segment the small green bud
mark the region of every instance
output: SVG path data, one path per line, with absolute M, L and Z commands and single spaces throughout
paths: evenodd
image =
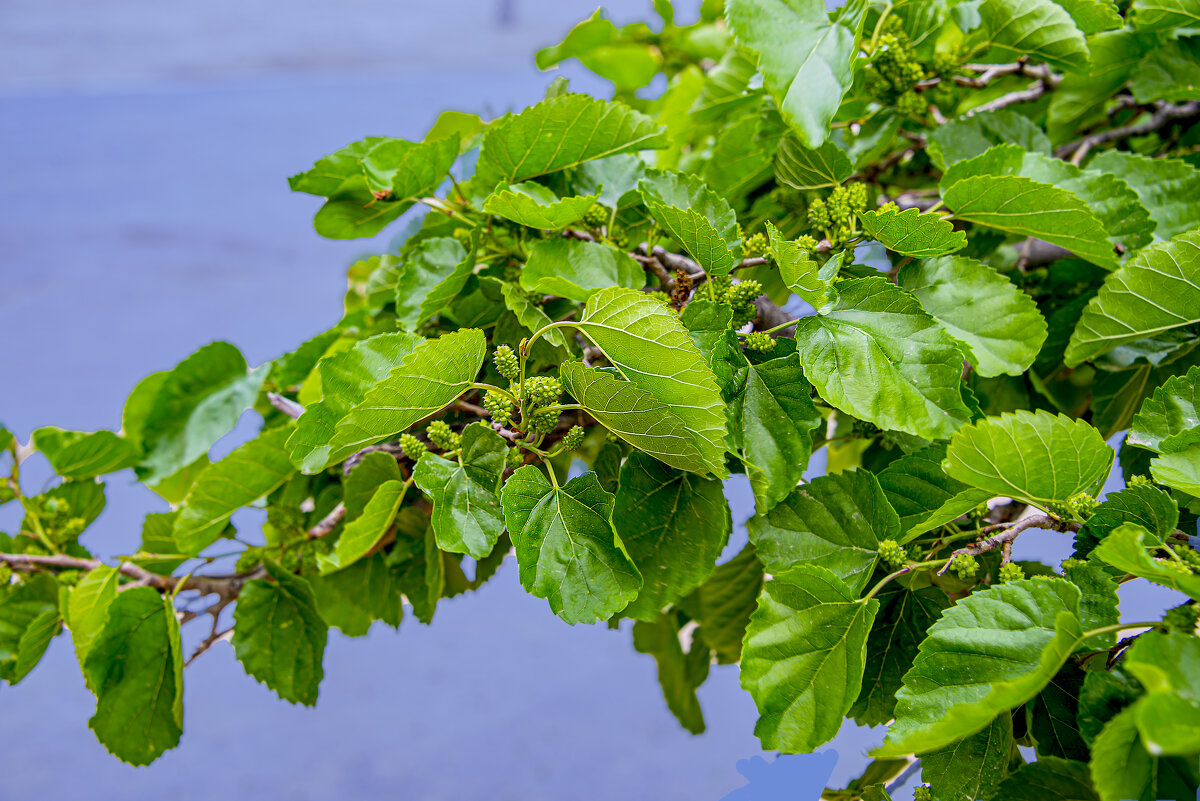
M 810 226 L 815 229 L 824 230 L 831 228 L 833 224 L 828 207 L 823 199 L 817 198 L 809 204 L 807 215 Z
M 966 581 L 972 579 L 976 575 L 978 568 L 978 562 L 975 556 L 968 554 L 963 554 L 954 558 L 951 566 L 960 579 Z
M 799 249 L 806 251 L 810 253 L 816 249 L 818 243 L 814 238 L 808 235 L 800 235 L 795 241 L 795 243 Z
M 999 582 L 1005 582 L 1018 581 L 1026 577 L 1023 570 L 1017 563 L 1011 562 L 1006 562 L 1000 566 L 998 573 Z
M 598 203 L 592 206 L 586 213 L 583 218 L 584 225 L 594 229 L 602 227 L 607 225 L 610 219 L 610 214 L 609 209 Z
M 935 801 L 933 796 L 929 784 L 922 784 L 914 788 L 914 793 L 913 797 L 914 801 Z
M 1132 487 L 1139 486 L 1151 486 L 1153 483 L 1149 477 L 1145 475 L 1135 475 L 1128 481 L 1128 486 Z
M 1180 558 L 1186 564 L 1194 570 L 1200 570 L 1200 554 L 1188 545 L 1181 543 L 1175 543 L 1169 546 Z
M 575 425 L 567 432 L 562 441 L 562 446 L 564 451 L 572 451 L 580 447 L 584 441 L 585 431 L 581 426 Z
M 903 547 L 893 539 L 888 538 L 883 540 L 879 543 L 878 550 L 880 558 L 890 565 L 899 568 L 907 564 L 907 554 Z
M 427 449 L 424 443 L 411 434 L 405 434 L 400 437 L 399 442 L 401 449 L 406 457 L 414 461 L 420 457 Z
M 519 376 L 520 370 L 520 365 L 517 357 L 512 348 L 507 345 L 500 345 L 495 350 L 493 356 L 493 363 L 499 373 L 506 378 L 514 380 Z
M 1074 516 L 1085 521 L 1092 515 L 1100 504 L 1094 497 L 1084 492 L 1080 492 L 1070 498 L 1067 502 L 1067 507 Z
M 523 465 L 525 460 L 523 451 L 519 448 L 511 448 L 506 452 L 505 459 L 506 467 L 514 469 Z
M 743 252 L 746 257 L 762 257 L 766 252 L 769 244 L 766 236 L 762 233 L 757 233 L 743 240 Z
M 743 339 L 743 348 L 748 351 L 761 353 L 771 351 L 775 345 L 775 341 L 768 333 L 755 331 L 746 334 Z
M 928 108 L 928 104 L 922 95 L 915 91 L 910 90 L 901 94 L 897 99 L 895 105 L 897 113 L 905 117 L 912 118 L 922 118 L 926 113 Z
M 1181 575 L 1190 575 L 1192 572 L 1191 568 L 1185 563 L 1169 558 L 1156 558 L 1155 561 L 1161 567 L 1171 572 Z

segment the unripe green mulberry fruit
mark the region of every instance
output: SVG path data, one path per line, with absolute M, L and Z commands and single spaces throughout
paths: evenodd
M 533 413 L 530 418 L 529 425 L 530 430 L 537 434 L 547 434 L 553 431 L 557 426 L 559 417 L 559 413 L 555 411 L 541 410 Z
M 928 784 L 923 784 L 914 788 L 914 793 L 913 797 L 914 801 L 934 801 L 931 789 Z
M 813 229 L 826 230 L 832 227 L 833 223 L 829 211 L 824 200 L 817 198 L 810 203 L 807 213 L 808 222 Z
M 920 118 L 927 112 L 928 105 L 924 97 L 919 93 L 915 91 L 909 90 L 900 95 L 897 99 L 895 104 L 897 112 L 903 116 L 911 118 Z
M 524 454 L 519 448 L 511 448 L 506 452 L 505 459 L 506 467 L 512 468 L 516 468 L 524 464 L 525 459 Z
M 907 554 L 903 547 L 893 539 L 888 538 L 880 542 L 878 548 L 879 556 L 887 563 L 895 567 L 902 567 L 907 564 Z
M 484 397 L 483 405 L 493 420 L 503 426 L 511 420 L 514 408 L 509 398 L 505 395 L 495 390 L 488 390 Z
M 511 380 L 515 380 L 519 376 L 520 370 L 520 365 L 517 357 L 512 348 L 507 345 L 500 345 L 495 350 L 493 356 L 493 363 L 500 375 Z
M 585 434 L 584 430 L 581 426 L 575 425 L 567 432 L 562 441 L 562 446 L 564 451 L 572 451 L 580 447 L 584 440 Z
M 594 229 L 599 228 L 608 224 L 610 217 L 610 212 L 603 205 L 596 203 L 586 213 L 583 218 L 584 225 Z
M 1128 486 L 1132 487 L 1139 486 L 1149 486 L 1153 483 L 1149 477 L 1145 475 L 1135 475 L 1128 481 Z
M 1159 566 L 1171 572 L 1181 575 L 1189 575 L 1192 571 L 1188 565 L 1180 561 L 1168 558 L 1156 558 L 1155 561 Z
M 438 420 L 429 424 L 426 433 L 433 445 L 442 450 L 447 451 L 457 449 L 461 444 L 461 435 L 454 433 L 444 421 Z
M 561 383 L 555 378 L 551 376 L 536 376 L 527 379 L 523 388 L 523 394 L 533 408 L 537 408 L 553 404 L 559 399 L 562 393 Z
M 956 574 L 964 581 L 970 580 L 975 577 L 978 570 L 978 562 L 974 555 L 968 554 L 963 554 L 953 558 L 952 567 Z
M 816 249 L 817 245 L 817 241 L 812 237 L 808 235 L 802 235 L 795 240 L 797 247 L 810 253 Z
M 415 461 L 421 457 L 421 454 L 425 452 L 425 443 L 415 437 L 411 434 L 400 434 L 400 450 L 404 451 L 404 455 Z
M 1179 556 L 1182 561 L 1194 570 L 1200 569 L 1200 553 L 1188 546 L 1181 543 L 1177 543 L 1170 546 L 1175 553 Z
M 1080 492 L 1070 498 L 1067 502 L 1067 507 L 1074 516 L 1085 521 L 1092 515 L 1100 504 L 1094 497 L 1084 492 Z
M 769 351 L 774 347 L 775 343 L 774 339 L 767 333 L 755 331 L 749 333 L 744 336 L 743 345 L 744 349 L 748 351 L 761 353 Z
M 742 281 L 732 286 L 726 293 L 726 301 L 735 306 L 751 303 L 762 294 L 763 290 L 761 283 L 756 280 L 751 279 Z
M 1006 562 L 1000 566 L 998 573 L 999 582 L 1005 582 L 1018 581 L 1026 577 L 1023 570 L 1019 565 L 1013 562 Z
M 766 252 L 769 244 L 766 236 L 761 233 L 757 233 L 743 240 L 743 252 L 746 257 L 762 257 Z

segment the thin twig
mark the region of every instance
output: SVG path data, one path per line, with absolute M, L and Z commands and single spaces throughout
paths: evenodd
M 1145 135 L 1156 131 L 1174 122 L 1194 117 L 1200 116 L 1200 101 L 1192 101 L 1178 106 L 1158 100 L 1155 104 L 1156 111 L 1150 119 L 1141 123 L 1123 126 L 1094 134 L 1066 144 L 1056 149 L 1054 156 L 1064 159 L 1070 157 L 1072 162 L 1080 163 L 1089 150 L 1096 146 L 1117 140 Z
M 1080 528 L 1079 524 L 1044 515 L 1035 515 L 1017 521 L 1011 524 L 1000 524 L 981 529 L 981 534 L 1003 528 L 1000 532 L 977 542 L 973 545 L 958 549 L 952 552 L 946 564 L 938 571 L 938 575 L 944 574 L 951 566 L 956 558 L 963 555 L 977 556 L 1003 546 L 1006 557 L 1011 555 L 1011 543 L 1023 532 L 1031 528 L 1038 528 L 1059 531 L 1075 531 Z
M 326 516 L 311 528 L 307 531 L 307 536 L 314 539 L 326 536 L 332 531 L 345 516 L 347 510 L 342 502 L 339 502 Z
M 246 574 L 216 575 L 192 575 L 182 578 L 155 574 L 131 562 L 121 562 L 116 568 L 125 576 L 164 593 L 174 593 L 178 591 L 197 591 L 204 595 L 215 594 L 223 598 L 236 596 L 245 582 L 264 574 L 260 567 Z M 19 569 L 35 566 L 41 566 L 91 571 L 105 564 L 99 560 L 74 557 L 64 555 L 12 554 L 0 553 L 0 561 Z
M 275 392 L 268 392 L 267 395 L 269 401 L 272 406 L 284 414 L 294 419 L 299 418 L 304 411 L 304 407 L 297 402 Z

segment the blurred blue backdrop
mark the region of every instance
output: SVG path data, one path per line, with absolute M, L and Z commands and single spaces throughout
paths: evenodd
M 337 242 L 318 238 L 310 226 L 317 199 L 288 192 L 285 179 L 324 154 L 367 134 L 419 138 L 441 109 L 453 108 L 493 115 L 537 101 L 554 74 L 537 73 L 531 56 L 593 10 L 592 0 L 443 0 L 427 3 L 368 0 L 216 0 L 192 5 L 145 0 L 6 0 L 0 6 L 0 142 L 6 161 L 0 192 L 0 312 L 5 324 L 0 419 L 23 440 L 41 424 L 86 430 L 118 427 L 125 394 L 148 372 L 168 368 L 207 341 L 228 339 L 254 363 L 272 358 L 338 320 L 347 263 L 385 242 Z M 42 665 L 18 687 L 0 690 L 0 798 L 189 799 L 199 797 L 294 799 L 717 799 L 745 784 L 736 763 L 762 753 L 752 733 L 756 714 L 732 667 L 716 667 L 700 695 L 710 730 L 695 738 L 677 726 L 660 697 L 652 659 L 632 652 L 628 630 L 565 626 L 540 601 L 522 593 L 512 562 L 482 591 L 442 603 L 432 628 L 407 620 L 398 632 L 378 626 L 363 640 L 332 634 L 317 708 L 290 707 L 244 674 L 227 645 L 219 645 L 187 670 L 185 735 L 181 746 L 145 770 L 127 767 L 108 756 L 85 725 L 93 709 L 66 636 L 53 643 Z M 108 508 L 83 542 L 104 557 L 136 548 L 142 516 L 164 504 L 121 473 L 109 483 Z M 843 783 L 858 772 L 883 733 L 847 725 L 831 747 L 842 754 L 831 781 Z M 617 22 L 648 16 L 651 0 L 614 0 L 607 5 Z M 578 90 L 607 93 L 607 84 L 569 63 L 562 71 Z M 737 522 L 752 514 L 747 488 L 735 480 L 729 487 Z M 224 453 L 253 432 L 258 420 L 248 419 L 217 448 Z M 1137 620 L 1165 602 L 1147 595 L 1123 611 Z M 34 488 L 51 475 L 39 458 L 22 477 Z M 0 530 L 15 529 L 20 512 L 0 507 Z M 245 510 L 234 520 L 242 530 L 254 529 L 257 513 Z M 697 2 L 677 2 L 683 19 L 694 18 Z

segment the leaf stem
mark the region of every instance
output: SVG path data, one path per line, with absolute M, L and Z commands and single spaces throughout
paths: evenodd
M 898 577 L 923 568 L 935 567 L 950 561 L 947 559 L 936 560 L 919 562 L 910 564 L 886 576 L 876 583 L 868 593 L 862 600 L 866 601 L 872 598 L 887 584 Z
M 1082 636 L 1083 641 L 1108 633 L 1121 631 L 1136 628 L 1163 628 L 1164 624 L 1160 621 L 1154 622 L 1145 622 L 1121 623 L 1105 626 L 1085 632 Z

